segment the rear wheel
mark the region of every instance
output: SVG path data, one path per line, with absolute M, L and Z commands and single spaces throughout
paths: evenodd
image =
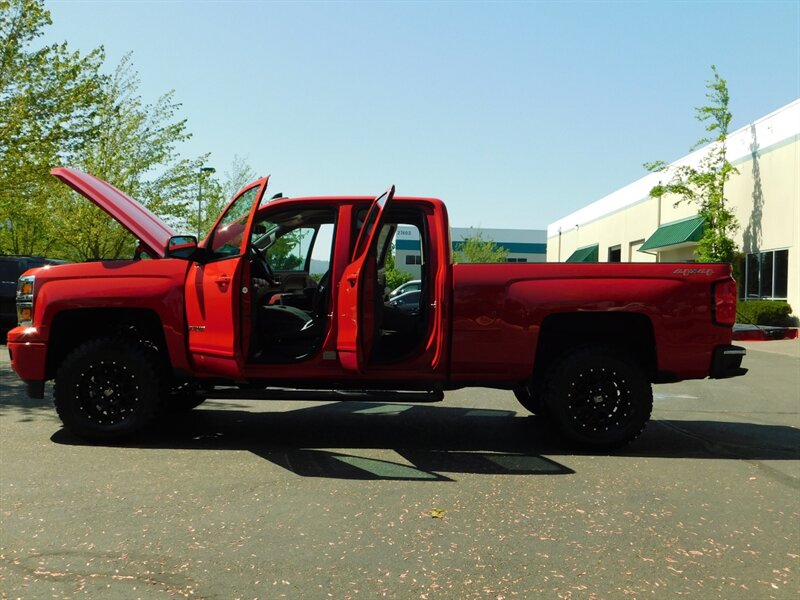
M 147 351 L 133 341 L 123 338 L 101 338 L 81 345 L 68 355 L 61 365 L 55 378 L 54 399 L 56 409 L 66 429 L 79 436 L 92 440 L 109 441 L 124 439 L 142 430 L 152 421 L 158 405 L 159 385 L 158 371 Z
M 549 375 L 545 389 L 545 401 L 549 412 L 563 435 L 570 441 L 584 447 L 597 450 L 611 450 L 628 444 L 640 435 L 651 415 L 653 402 L 651 386 L 642 369 L 634 360 L 610 346 L 592 345 L 576 349 L 555 365 Z

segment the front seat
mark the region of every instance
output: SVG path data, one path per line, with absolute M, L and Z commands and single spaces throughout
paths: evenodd
M 302 336 L 304 332 L 311 328 L 312 318 L 307 312 L 295 307 L 287 305 L 272 304 L 261 306 L 259 310 L 259 329 L 260 337 L 263 342 L 276 343 L 286 343 Z

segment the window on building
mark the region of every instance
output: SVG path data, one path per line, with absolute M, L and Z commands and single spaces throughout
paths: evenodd
M 406 255 L 405 260 L 405 264 L 408 265 L 420 265 L 422 264 L 421 255 Z
M 608 248 L 607 262 L 621 262 L 621 245 L 615 245 L 617 246 L 612 246 Z
M 741 279 L 739 287 L 739 297 L 745 299 L 786 299 L 788 288 L 788 250 L 785 249 L 748 254 L 745 256 L 741 266 Z
M 507 264 L 508 263 L 526 263 L 528 262 L 527 258 L 521 257 L 510 257 L 506 259 Z

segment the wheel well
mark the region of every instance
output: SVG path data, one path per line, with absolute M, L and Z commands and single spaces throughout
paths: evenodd
M 121 336 L 128 337 L 158 352 L 159 360 L 169 362 L 162 325 L 158 316 L 154 311 L 146 309 L 105 309 L 90 308 L 69 310 L 59 313 L 54 319 L 49 336 L 46 375 L 48 379 L 53 378 L 63 360 L 73 349 L 87 341 L 100 337 L 111 336 Z
M 593 344 L 613 345 L 635 359 L 642 368 L 651 382 L 656 378 L 657 365 L 654 334 L 652 324 L 648 317 L 635 313 L 563 313 L 547 316 L 541 326 L 535 359 L 534 382 L 546 373 L 552 363 L 571 349 L 582 345 Z

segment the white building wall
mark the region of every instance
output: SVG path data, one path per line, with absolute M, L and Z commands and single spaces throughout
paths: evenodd
M 732 133 L 728 139 L 728 159 L 739 170 L 726 185 L 726 193 L 740 224 L 735 240 L 743 253 L 789 249 L 788 300 L 797 315 L 800 311 L 800 99 L 782 108 Z M 649 197 L 650 188 L 670 176 L 662 173 L 648 175 L 549 225 L 547 235 L 547 253 L 549 262 L 565 261 L 576 249 L 593 244 L 599 244 L 599 261 L 607 261 L 609 246 L 620 245 L 622 262 L 681 262 L 695 259 L 693 247 L 675 247 L 655 255 L 637 251 L 638 247 L 662 225 L 696 215 L 696 207 L 686 203 L 674 206 L 676 198 L 653 199 Z M 697 164 L 709 147 L 705 147 L 684 157 L 672 165 Z

